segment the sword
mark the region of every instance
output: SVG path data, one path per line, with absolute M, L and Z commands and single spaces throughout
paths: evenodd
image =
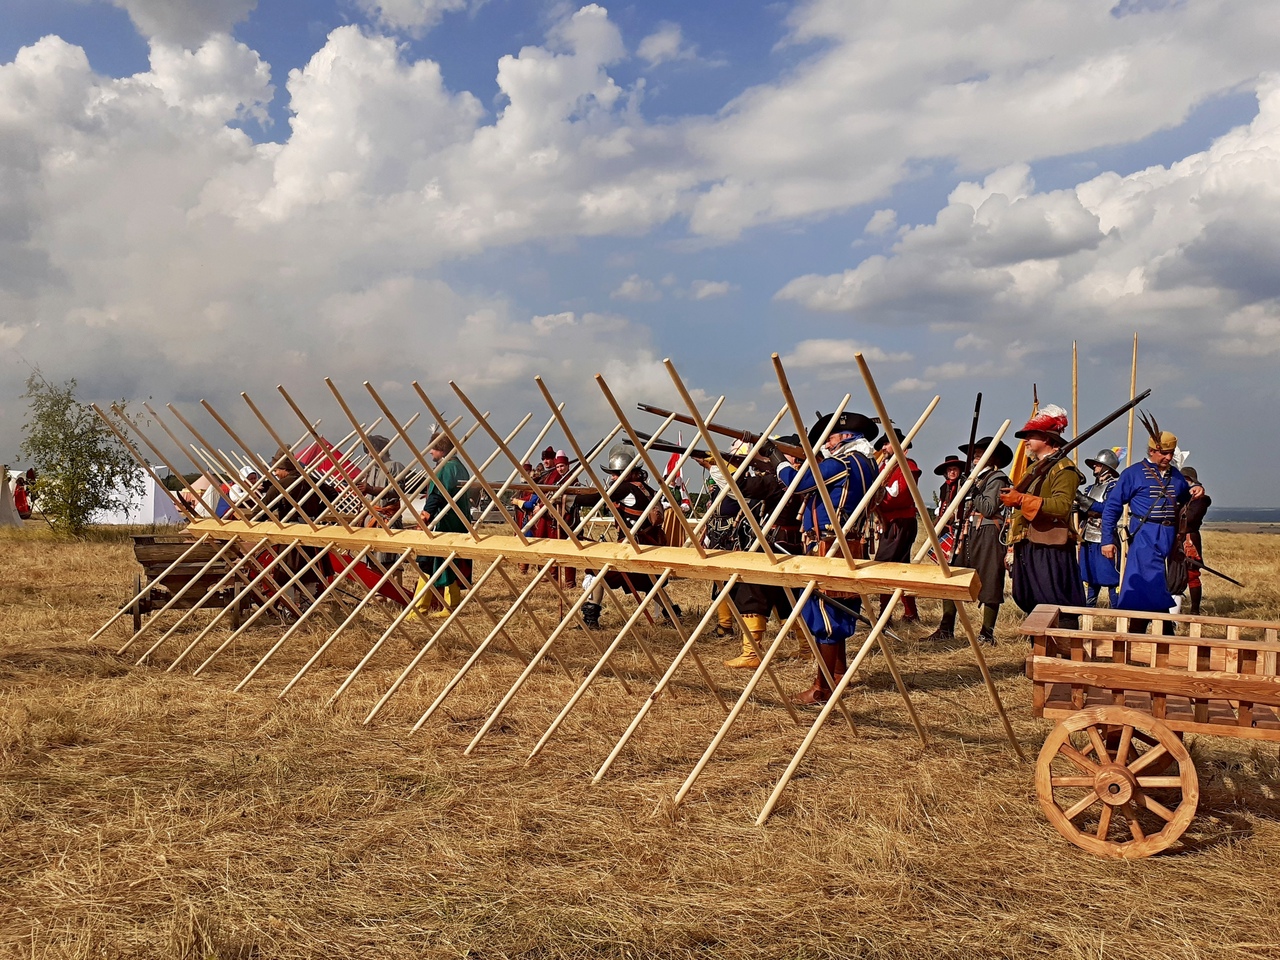
M 875 622 L 826 594 L 815 589 L 811 595 L 828 603 L 837 609 L 855 618 L 870 628 L 874 628 Z M 892 640 L 899 643 L 906 643 L 903 639 L 885 627 L 881 632 Z
M 1235 585 L 1244 588 L 1244 584 L 1232 577 L 1198 561 L 1187 558 L 1189 566 L 1194 569 L 1212 574 Z

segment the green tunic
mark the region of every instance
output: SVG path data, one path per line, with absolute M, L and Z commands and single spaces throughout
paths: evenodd
M 443 462 L 436 472 L 439 482 L 464 512 L 470 517 L 472 496 L 470 490 L 459 496 L 459 491 L 469 478 L 469 474 L 462 462 L 455 456 Z M 466 533 L 467 528 L 462 518 L 452 508 L 433 482 L 429 488 L 423 511 L 433 518 L 440 516 L 434 530 L 444 533 Z M 457 581 L 453 569 L 443 567 L 443 557 L 418 557 L 418 565 L 423 574 L 441 588 Z

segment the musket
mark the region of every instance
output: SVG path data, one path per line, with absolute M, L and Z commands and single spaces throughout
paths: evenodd
M 1047 457 L 1036 461 L 1029 467 L 1015 488 L 1019 492 L 1025 492 L 1036 478 L 1043 476 L 1057 463 L 1083 443 L 1108 426 L 1114 421 L 1144 400 L 1152 393 L 1150 388 L 1120 407 Z
M 732 438 L 752 445 L 760 439 L 761 434 L 724 426 L 713 422 L 709 422 L 705 424 L 708 431 Z M 696 422 L 691 417 L 643 403 L 637 403 L 638 409 L 663 418 L 671 418 L 678 422 L 696 426 Z M 801 447 L 773 441 L 777 449 L 784 455 L 798 459 L 804 459 L 805 455 Z
M 651 440 L 651 435 L 636 430 L 637 437 L 648 445 L 648 449 L 672 453 L 681 454 L 685 452 L 685 447 L 667 442 Z M 698 448 L 694 448 L 689 451 L 690 458 L 703 464 L 711 463 L 713 459 L 712 454 L 705 450 Z M 739 462 L 743 459 L 742 455 L 736 453 L 721 451 L 721 457 L 730 462 Z M 753 462 L 757 465 L 770 466 L 770 462 L 768 458 L 758 454 Z M 634 446 L 629 439 L 625 438 L 620 442 L 629 446 Z
M 650 442 L 653 436 L 641 431 L 636 431 L 636 435 L 640 440 L 648 445 L 648 449 L 671 453 L 684 454 L 686 447 L 673 443 L 657 440 Z M 705 450 L 695 448 L 690 451 L 690 458 L 697 460 L 710 460 L 712 455 Z M 629 446 L 635 446 L 629 438 L 623 438 L 621 442 Z M 727 457 L 729 454 L 721 454 Z
M 982 393 L 978 392 L 976 398 L 964 468 L 957 482 L 957 491 L 970 476 L 975 460 L 975 450 L 982 398 Z M 957 527 L 948 561 L 953 564 L 959 554 L 968 529 L 968 512 L 963 501 L 956 515 Z M 970 499 L 967 494 L 965 500 Z

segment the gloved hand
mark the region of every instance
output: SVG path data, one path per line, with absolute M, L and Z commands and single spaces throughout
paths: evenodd
M 1007 487 L 1002 490 L 1000 494 L 1000 500 L 1003 505 L 1010 507 L 1017 507 L 1021 505 L 1025 495 L 1012 487 Z

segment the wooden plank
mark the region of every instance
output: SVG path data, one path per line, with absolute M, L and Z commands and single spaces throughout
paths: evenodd
M 1280 706 L 1280 677 L 1244 676 L 1217 671 L 1190 672 L 1099 662 L 1087 663 L 1069 662 L 1049 657 L 1033 657 L 1031 664 L 1032 680 L 1039 683 L 1066 683 L 1113 690 L 1118 689 L 1177 695 L 1205 701 L 1212 699 L 1248 699 L 1271 706 Z
M 1161 669 L 1169 668 L 1170 645 L 1164 642 L 1154 644 L 1154 667 Z M 1157 719 L 1164 719 L 1167 714 L 1167 699 L 1165 693 L 1154 693 L 1152 697 L 1152 715 Z
M 1153 636 L 1145 642 L 1152 643 L 1167 644 L 1173 647 L 1206 647 L 1222 649 L 1227 645 L 1227 640 L 1198 637 L 1161 636 L 1157 638 Z M 1232 643 L 1235 648 L 1280 653 L 1280 643 L 1266 640 L 1251 641 L 1247 640 L 1240 640 Z M 1122 633 L 1096 633 L 1089 636 L 1096 641 L 1120 639 L 1132 642 L 1135 635 Z M 1048 637 L 1063 640 L 1079 635 L 1079 631 L 1074 631 L 1056 628 L 1048 628 L 1045 632 Z
M 1056 627 L 1059 617 L 1059 608 L 1049 604 L 1040 604 L 1024 619 L 1019 629 L 1020 634 L 1032 637 L 1045 636 L 1051 630 Z
M 1264 727 L 1245 727 L 1186 721 L 1171 717 L 1163 721 L 1165 725 L 1176 732 L 1204 734 L 1271 742 L 1280 742 L 1280 723 L 1276 728 Z M 1043 717 L 1047 719 L 1060 720 L 1071 716 L 1078 712 L 1074 707 L 1060 705 L 1052 702 L 1044 708 Z
M 1280 629 L 1280 621 L 1265 621 L 1236 618 L 1216 617 L 1203 615 L 1163 614 L 1098 608 L 1042 605 L 1063 613 L 1082 615 L 1092 614 L 1099 619 L 1133 619 L 1136 613 L 1141 619 L 1168 620 L 1180 623 L 1195 623 L 1227 626 L 1232 624 L 1247 628 Z
M 622 571 L 659 575 L 669 566 L 674 576 L 702 580 L 726 580 L 736 572 L 744 582 L 803 588 L 809 581 L 816 581 L 820 590 L 887 594 L 900 587 L 919 596 L 960 601 L 975 600 L 981 585 L 975 570 L 953 567 L 949 577 L 933 564 L 884 563 L 866 559 L 850 563 L 841 557 L 779 556 L 774 565 L 762 554 L 737 551 L 712 551 L 702 559 L 694 548 L 646 547 L 637 552 L 626 543 L 584 543 L 581 550 L 565 539 L 531 539 L 526 546 L 515 536 L 493 535 L 476 542 L 467 534 L 431 533 L 407 529 L 392 533 L 376 528 L 359 528 L 348 532 L 331 526 L 313 532 L 306 524 L 267 525 L 230 521 L 220 526 L 203 520 L 188 527 L 198 535 L 207 532 L 216 537 L 269 537 L 272 542 L 299 540 L 304 544 L 321 546 L 334 541 L 340 550 L 354 551 L 366 546 L 382 552 L 400 552 L 411 547 L 418 555 L 443 556 L 455 550 L 459 557 L 487 562 L 502 554 L 512 562 L 544 563 L 550 561 L 581 568 L 601 567 L 605 562 Z

